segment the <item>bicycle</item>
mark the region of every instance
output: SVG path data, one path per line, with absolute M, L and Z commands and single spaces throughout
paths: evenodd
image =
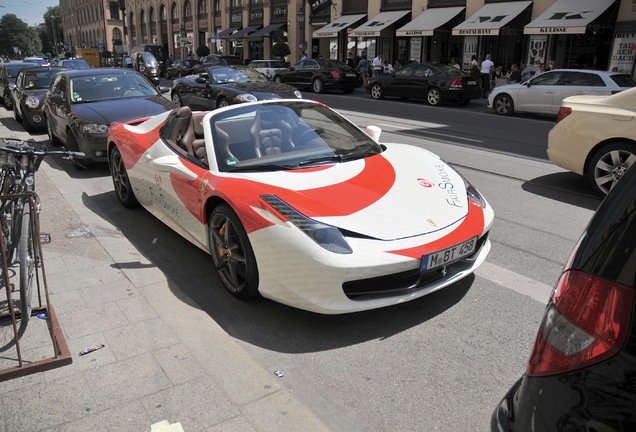
M 3 274 L 12 263 L 16 250 L 19 267 L 20 319 L 20 328 L 22 333 L 31 315 L 32 305 L 34 271 L 40 264 L 39 243 L 34 240 L 35 226 L 34 218 L 38 218 L 40 210 L 40 201 L 35 188 L 35 174 L 45 156 L 59 155 L 68 160 L 84 157 L 84 153 L 65 150 L 49 151 L 45 145 L 34 141 L 24 141 L 16 139 L 0 138 L 0 159 L 0 226 L 4 241 L 4 248 L 2 270 Z

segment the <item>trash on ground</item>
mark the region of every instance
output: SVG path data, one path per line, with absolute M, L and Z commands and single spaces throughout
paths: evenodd
M 79 356 L 82 356 L 90 353 L 105 347 L 104 343 L 99 345 L 93 346 L 94 347 L 84 348 L 81 352 L 80 350 Z
M 278 370 L 273 373 L 277 376 L 275 377 L 282 378 L 284 376 L 282 372 L 283 371 Z

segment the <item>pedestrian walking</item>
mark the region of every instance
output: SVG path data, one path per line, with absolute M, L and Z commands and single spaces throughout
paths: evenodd
M 366 87 L 368 84 L 370 68 L 370 65 L 367 59 L 366 54 L 367 53 L 363 52 L 360 60 L 357 67 L 361 74 L 364 86 Z
M 351 67 L 355 67 L 355 65 L 352 52 L 348 52 L 348 55 L 346 60 L 346 64 Z

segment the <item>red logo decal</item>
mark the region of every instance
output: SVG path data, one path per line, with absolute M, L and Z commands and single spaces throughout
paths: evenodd
M 155 174 L 155 182 L 157 186 L 161 191 L 162 188 L 162 180 L 160 175 L 159 174 Z
M 425 179 L 421 178 L 418 178 L 417 180 L 420 185 L 427 188 L 430 188 L 434 186 L 434 184 Z

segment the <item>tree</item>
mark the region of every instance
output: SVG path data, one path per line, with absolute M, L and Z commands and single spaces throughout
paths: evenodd
M 15 14 L 7 14 L 0 18 L 0 54 L 12 58 L 24 57 L 40 49 L 40 42 L 34 30 L 28 26 L 28 24 L 20 19 Z M 16 47 L 18 52 L 13 51 Z
M 291 54 L 290 48 L 288 46 L 285 42 L 277 42 L 273 45 L 272 50 L 272 55 L 278 57 L 282 60 L 284 61 L 284 57 L 290 54 Z
M 198 58 L 201 58 L 210 54 L 210 50 L 206 45 L 202 45 L 198 47 L 196 51 L 196 54 Z
M 42 42 L 43 51 L 52 53 L 54 55 L 60 54 L 60 46 L 63 45 L 64 39 L 62 24 L 61 25 L 60 9 L 58 5 L 53 7 L 49 7 L 43 16 L 44 20 L 44 27 L 40 32 L 40 38 Z

